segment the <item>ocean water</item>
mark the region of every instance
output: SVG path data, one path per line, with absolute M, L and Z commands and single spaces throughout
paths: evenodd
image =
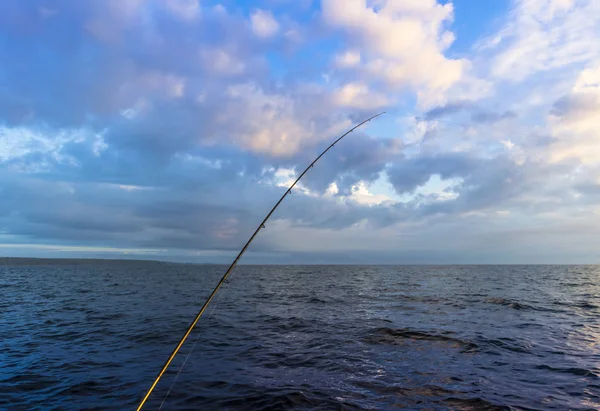
M 441 410 L 600 410 L 600 266 L 239 266 L 226 284 L 153 394 L 145 409 L 184 410 L 357 410 L 418 409 Z M 134 409 L 225 267 L 152 263 L 99 263 L 0 266 L 0 410 L 123 410 Z

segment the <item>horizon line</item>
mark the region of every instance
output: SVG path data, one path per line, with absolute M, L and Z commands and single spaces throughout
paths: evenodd
M 240 261 L 239 265 L 250 266 L 591 266 L 600 265 L 600 263 L 455 263 L 429 263 L 425 262 L 405 263 L 397 262 L 399 263 L 271 263 L 267 262 L 261 263 L 241 263 Z M 153 263 L 181 264 L 182 265 L 203 265 L 226 266 L 230 264 L 226 262 L 221 263 L 207 262 L 193 262 L 166 260 L 127 258 L 108 258 L 86 257 L 19 257 L 1 256 L 0 260 L 5 260 L 5 264 L 10 260 L 16 261 L 30 260 L 43 261 L 47 260 L 59 262 L 64 261 L 106 262 L 130 262 Z

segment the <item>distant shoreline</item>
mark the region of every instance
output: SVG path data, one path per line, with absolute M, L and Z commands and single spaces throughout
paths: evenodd
M 111 264 L 150 264 L 154 265 L 158 264 L 179 265 L 217 265 L 219 264 L 205 263 L 189 263 L 154 260 L 132 259 L 112 259 L 90 258 L 57 258 L 13 257 L 0 257 L 0 269 L 2 265 L 17 266 L 48 265 L 88 265 Z

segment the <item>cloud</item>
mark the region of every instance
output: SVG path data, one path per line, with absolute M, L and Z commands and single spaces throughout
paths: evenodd
M 256 10 L 251 16 L 251 21 L 252 29 L 255 35 L 261 38 L 269 38 L 274 36 L 279 30 L 279 24 L 275 19 L 271 12 L 262 10 Z
M 598 48 L 594 45 L 599 34 L 600 4 L 593 0 L 519 0 L 512 12 L 510 20 L 502 30 L 480 43 L 483 49 L 490 49 L 495 52 L 490 67 L 493 76 L 514 81 L 520 81 L 538 72 L 565 68 L 575 63 L 585 63 L 598 55 Z
M 571 158 L 577 159 L 584 163 L 595 163 L 600 161 L 600 122 L 598 116 L 600 112 L 600 65 L 595 65 L 582 71 L 575 83 L 572 91 L 555 102 L 550 113 L 550 120 L 555 140 L 552 145 L 552 151 L 551 156 L 553 161 L 559 161 Z
M 356 202 L 360 204 L 375 205 L 381 204 L 385 202 L 393 202 L 393 200 L 388 196 L 384 194 L 374 194 L 370 192 L 369 187 L 362 181 L 351 187 L 352 196 L 350 197 Z
M 424 118 L 427 120 L 434 120 L 446 116 L 450 114 L 455 114 L 469 108 L 471 105 L 468 103 L 463 101 L 459 102 L 449 103 L 445 105 L 436 107 L 431 109 L 426 112 Z
M 481 111 L 477 112 L 472 115 L 472 121 L 479 123 L 495 123 L 507 119 L 513 119 L 518 116 L 514 111 L 508 110 L 502 113 L 487 112 Z
M 192 21 L 197 19 L 201 10 L 200 4 L 198 0 L 166 0 L 165 5 L 171 12 L 179 17 L 184 20 Z
M 384 95 L 378 94 L 369 90 L 367 84 L 355 82 L 346 84 L 335 91 L 333 97 L 335 103 L 340 106 L 362 109 L 376 109 L 384 107 L 390 103 Z
M 338 54 L 335 58 L 336 62 L 336 66 L 342 68 L 348 68 L 357 66 L 361 61 L 361 56 L 359 51 L 353 50 L 348 50 L 341 54 Z
M 463 60 L 456 60 L 445 57 L 443 53 L 452 44 L 454 37 L 450 31 L 444 30 L 444 24 L 452 20 L 453 8 L 451 3 L 442 5 L 433 0 L 404 2 L 384 1 L 378 3 L 378 7 L 368 6 L 362 1 L 325 0 L 321 3 L 323 18 L 326 24 L 347 34 L 346 45 L 361 54 L 361 64 L 356 69 L 361 72 L 363 79 L 382 82 L 387 86 L 399 90 L 406 86 L 416 90 L 422 104 L 430 105 L 439 100 L 438 94 L 442 94 L 459 81 L 468 63 Z
M 297 250 L 299 258 L 381 260 L 458 261 L 461 254 L 490 262 L 497 258 L 490 248 L 518 254 L 517 245 L 527 245 L 539 255 L 563 233 L 578 244 L 593 235 L 587 227 L 579 234 L 584 216 L 595 227 L 600 199 L 597 114 L 600 109 L 597 27 L 582 18 L 596 19 L 594 1 L 517 1 L 497 32 L 470 47 L 454 44 L 452 2 L 324 0 L 321 5 L 262 2 L 235 8 L 188 0 L 53 2 L 8 2 L 0 19 L 0 58 L 5 64 L 0 65 L 0 236 L 11 243 L 92 250 L 150 250 L 179 258 L 227 257 L 239 248 L 289 184 L 334 138 L 381 109 L 390 113 L 350 134 L 313 167 L 274 216 L 252 248 L 277 260 Z

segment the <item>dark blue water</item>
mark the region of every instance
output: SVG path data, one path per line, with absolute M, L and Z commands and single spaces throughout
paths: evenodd
M 241 266 L 219 295 L 215 311 L 209 310 L 144 409 L 157 410 L 196 337 L 200 337 L 164 404 L 163 410 L 348 410 L 419 409 L 488 410 L 515 409 L 600 410 L 600 267 L 586 266 L 345 267 L 337 266 L 282 267 Z M 24 266 L 0 267 L 0 408 L 12 410 L 134 409 L 213 285 L 222 274 L 225 267 L 142 263 Z

